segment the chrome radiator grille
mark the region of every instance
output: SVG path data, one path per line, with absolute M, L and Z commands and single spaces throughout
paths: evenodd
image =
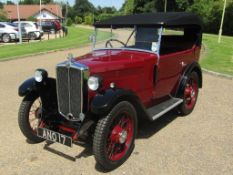
M 59 111 L 63 116 L 69 120 L 79 120 L 80 114 L 82 114 L 83 110 L 83 70 L 78 68 L 79 67 L 72 66 L 65 64 L 60 64 L 62 65 L 58 65 L 56 70 L 57 76 L 57 89 L 58 105 Z

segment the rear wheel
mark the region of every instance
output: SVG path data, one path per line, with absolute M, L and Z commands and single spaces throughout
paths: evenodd
M 11 38 L 9 34 L 3 34 L 2 39 L 3 42 L 6 43 L 7 43 L 11 41 Z
M 134 141 L 136 136 L 137 126 L 137 115 L 135 110 L 133 106 L 128 102 L 124 101 L 117 104 L 111 111 L 107 116 L 99 120 L 96 127 L 94 135 L 93 146 L 93 150 L 96 160 L 104 169 L 111 170 L 121 165 L 129 157 L 133 150 L 134 146 Z
M 195 106 L 197 100 L 199 87 L 198 82 L 199 81 L 198 74 L 196 72 L 192 72 L 189 76 L 186 82 L 185 87 L 183 91 L 183 103 L 179 106 L 178 110 L 182 115 L 186 115 L 190 114 L 193 110 Z
M 44 141 L 44 139 L 38 137 L 37 134 L 37 129 L 39 126 L 43 127 L 43 123 L 41 119 L 42 115 L 42 103 L 39 96 L 33 93 L 30 93 L 24 98 L 20 106 L 18 117 L 18 121 L 19 127 L 25 137 L 32 142 L 37 143 Z

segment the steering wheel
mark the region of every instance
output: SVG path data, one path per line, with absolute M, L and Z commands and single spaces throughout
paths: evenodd
M 110 43 L 113 41 L 117 42 L 121 44 L 125 47 L 126 47 L 126 44 L 121 41 L 117 39 L 110 39 L 107 41 L 106 42 L 105 46 L 107 49 L 108 45 L 112 48 L 113 48 L 113 45 Z

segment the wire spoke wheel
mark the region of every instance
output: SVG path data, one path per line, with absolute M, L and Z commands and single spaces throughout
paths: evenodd
M 29 122 L 30 126 L 33 131 L 33 132 L 37 132 L 36 131 L 39 126 L 41 122 L 42 112 L 42 103 L 40 98 L 37 98 L 32 105 L 30 110 L 29 113 Z
M 134 148 L 134 141 L 136 136 L 137 126 L 137 114 L 135 109 L 133 105 L 126 101 L 122 101 L 115 106 L 113 108 L 106 117 L 101 118 L 98 122 L 95 130 L 93 142 L 93 150 L 96 160 L 103 168 L 107 170 L 111 170 L 121 165 L 129 157 L 132 152 Z
M 182 97 L 184 101 L 183 102 L 179 107 L 178 110 L 179 111 L 181 115 L 186 115 L 190 114 L 193 110 L 197 101 L 198 94 L 199 88 L 199 83 L 198 85 L 199 78 L 197 73 L 196 72 L 192 72 L 188 77 L 188 78 L 184 87 L 183 93 L 183 97 Z
M 106 146 L 107 154 L 109 159 L 113 161 L 115 161 L 121 159 L 125 154 L 128 149 L 129 146 L 132 141 L 133 133 L 133 123 L 131 118 L 129 114 L 125 113 L 121 114 L 120 115 L 120 116 L 116 118 L 116 121 L 114 121 L 109 133 L 108 140 Z
M 38 95 L 33 93 L 28 93 L 30 94 L 26 95 L 22 102 L 20 106 L 18 117 L 18 122 L 20 129 L 26 138 L 32 142 L 37 143 L 44 141 L 44 139 L 38 137 L 37 135 L 37 131 L 38 127 L 44 127 L 45 124 L 42 119 L 42 103 L 41 99 Z
M 196 102 L 197 98 L 198 89 L 198 85 L 195 79 L 191 78 L 188 83 L 187 83 L 185 88 L 184 95 L 185 104 L 187 109 L 192 109 L 194 106 Z

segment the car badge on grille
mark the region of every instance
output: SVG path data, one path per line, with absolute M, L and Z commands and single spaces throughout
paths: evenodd
M 67 64 L 66 63 L 67 68 L 71 67 L 71 65 L 74 60 L 73 54 L 71 53 L 69 53 L 67 59 L 68 59 Z

